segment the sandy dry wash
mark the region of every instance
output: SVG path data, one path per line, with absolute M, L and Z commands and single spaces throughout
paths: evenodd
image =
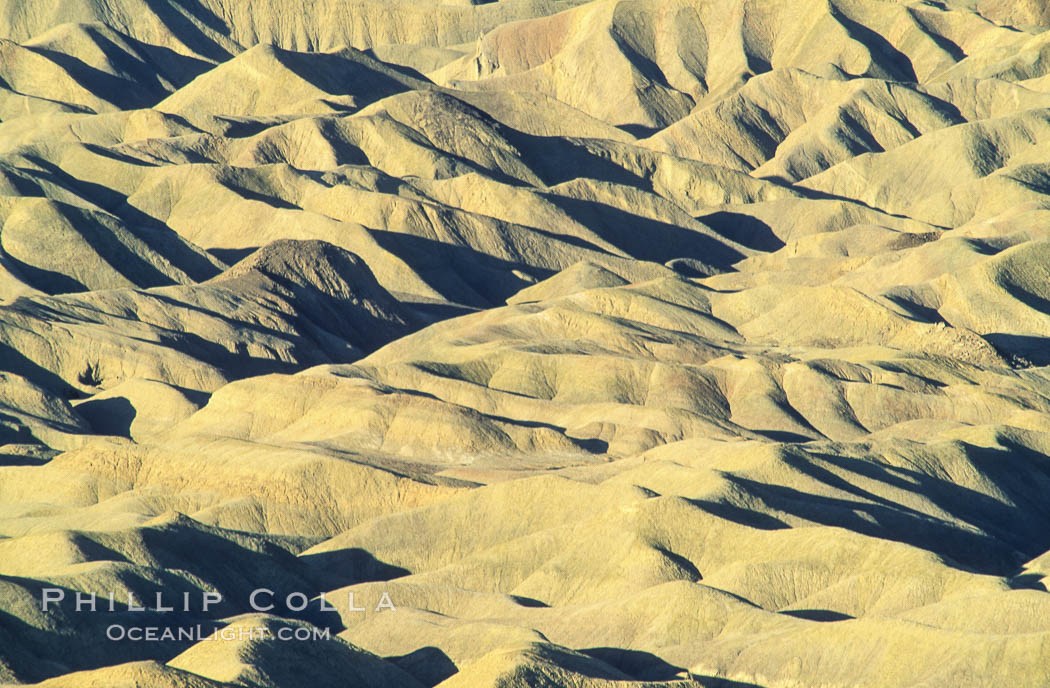
M 0 682 L 58 687 L 556 688 L 1021 687 L 1050 686 L 1050 8 L 1041 0 L 0 0 Z

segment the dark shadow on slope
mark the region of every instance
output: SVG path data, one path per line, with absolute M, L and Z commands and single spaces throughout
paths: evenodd
M 0 369 L 18 375 L 51 392 L 67 398 L 74 398 L 80 394 L 68 383 L 55 373 L 45 368 L 4 342 L 0 342 Z M 10 307 L 18 307 L 19 299 Z
M 568 198 L 563 196 L 551 194 L 546 196 L 547 200 L 558 207 L 606 241 L 635 259 L 663 263 L 676 258 L 694 258 L 706 264 L 724 269 L 746 257 L 741 252 L 711 236 L 672 224 L 632 214 L 614 207 L 591 201 Z
M 752 432 L 775 442 L 799 444 L 814 441 L 814 437 L 804 435 L 789 431 L 777 430 L 750 429 Z
M 449 301 L 476 307 L 489 307 L 503 304 L 511 296 L 533 283 L 513 274 L 515 270 L 539 280 L 549 278 L 555 271 L 507 261 L 482 253 L 466 246 L 458 246 L 399 232 L 371 229 L 370 232 L 380 246 L 399 258 L 411 267 L 419 277 Z
M 136 253 L 119 239 L 115 230 L 103 222 L 81 210 L 70 206 L 62 206 L 60 212 L 80 236 L 101 259 L 117 272 L 137 286 L 141 287 L 168 286 L 176 284 L 175 280 Z M 130 231 L 131 227 L 124 227 Z
M 323 590 L 345 585 L 350 578 L 343 572 L 334 577 L 323 577 L 305 561 L 274 542 L 237 531 L 207 527 L 187 519 L 138 530 L 148 561 L 130 561 L 123 555 L 92 541 L 88 534 L 77 534 L 74 545 L 91 562 L 116 562 L 126 564 L 117 574 L 121 584 L 131 590 L 136 600 L 147 607 L 156 609 L 156 593 L 162 594 L 161 602 L 175 609 L 150 616 L 161 625 L 170 626 L 196 622 L 196 617 L 221 618 L 254 611 L 262 611 L 287 618 L 316 620 L 336 633 L 343 628 L 337 614 L 319 610 L 318 596 Z M 206 612 L 201 605 L 201 590 L 216 590 L 222 597 Z M 290 593 L 301 593 L 313 602 L 304 610 L 293 609 L 297 603 Z M 179 604 L 185 592 L 190 593 L 191 609 L 187 612 Z M 72 621 L 93 621 L 80 613 Z M 253 600 L 249 592 L 265 590 L 271 592 L 260 592 Z M 102 617 L 113 620 L 115 616 L 107 611 Z M 139 619 L 149 618 L 140 613 Z
M 681 570 L 689 575 L 692 583 L 702 580 L 702 575 L 692 562 L 687 558 L 661 546 L 653 545 L 652 548 Z
M 247 377 L 271 374 L 291 374 L 305 367 L 333 362 L 319 353 L 313 357 L 309 357 L 309 351 L 314 348 L 305 342 L 306 346 L 294 352 L 296 361 L 287 361 L 249 355 L 245 341 L 237 341 L 234 352 L 227 349 L 221 344 L 209 340 L 189 331 L 158 336 L 158 344 L 178 351 L 216 368 L 228 379 L 241 379 Z M 300 339 L 294 334 L 285 333 L 280 336 L 285 341 Z
M 318 350 L 334 362 L 349 362 L 362 352 L 368 354 L 393 340 L 410 333 L 419 327 L 422 323 L 413 322 L 410 313 L 401 310 L 402 321 L 397 323 L 372 314 L 367 308 L 358 308 L 355 304 L 332 298 L 315 287 L 298 284 L 270 274 L 273 282 L 290 293 L 295 312 L 290 324 L 298 336 L 312 341 Z
M 756 54 L 745 45 L 745 56 L 747 67 L 753 76 L 758 76 L 772 71 L 772 63 L 766 58 Z
M 961 444 L 962 450 L 982 476 L 1005 495 L 1006 500 L 1002 501 L 951 482 L 907 469 L 882 465 L 871 461 L 853 460 L 831 455 L 819 455 L 820 459 L 872 479 L 920 494 L 953 517 L 970 525 L 1012 548 L 1027 561 L 1050 548 L 1050 506 L 1044 498 L 1050 487 L 1050 458 L 1006 438 L 999 438 L 1003 448 L 985 447 Z
M 37 442 L 28 426 L 24 425 L 19 418 L 4 413 L 0 413 L 0 446 L 11 444 L 31 444 Z
M 87 401 L 77 406 L 76 410 L 88 423 L 96 434 L 100 434 L 130 437 L 130 428 L 137 414 L 136 410 L 129 400 L 123 397 L 110 398 Z
M 286 603 L 290 592 L 301 592 L 311 597 L 321 591 L 310 568 L 298 557 L 276 544 L 261 538 L 246 538 L 236 531 L 213 530 L 190 521 L 191 525 L 176 523 L 143 528 L 138 532 L 150 558 L 150 567 L 188 573 L 222 594 L 222 600 L 211 611 L 221 616 L 251 611 L 249 592 L 261 588 L 273 589 L 273 614 L 290 615 L 291 611 Z
M 640 681 L 670 681 L 680 677 L 685 669 L 671 664 L 654 654 L 643 651 L 613 647 L 597 647 L 579 650 L 580 652 L 595 659 L 599 660 Z
M 57 51 L 35 47 L 29 49 L 45 57 L 59 66 L 75 81 L 94 95 L 124 110 L 150 107 L 164 98 L 168 93 L 154 77 L 148 80 L 144 79 L 129 80 L 101 70 L 86 64 L 77 58 Z
M 846 132 L 836 132 L 839 139 L 846 147 L 850 157 L 857 157 L 866 153 L 880 153 L 886 151 L 871 132 L 867 123 L 859 120 L 847 109 L 839 109 L 839 119 Z M 906 130 L 914 139 L 922 135 L 907 119 L 902 118 L 894 121 L 900 126 Z M 820 167 L 823 172 L 834 164 L 828 161 Z
M 328 94 L 354 96 L 357 108 L 414 88 L 425 88 L 432 83 L 423 76 L 410 76 L 401 70 L 390 67 L 403 81 L 381 71 L 389 66 L 377 60 L 371 66 L 372 58 L 362 53 L 304 53 L 274 48 L 275 59 L 302 79 Z
M 56 165 L 36 156 L 29 156 L 29 160 L 51 175 L 51 181 L 65 188 L 76 195 L 92 202 L 118 218 L 125 228 L 150 248 L 195 281 L 204 281 L 219 273 L 220 269 L 189 248 L 189 244 L 163 223 L 128 204 L 126 196 L 105 186 L 73 177 Z M 164 277 L 163 285 L 173 283 L 169 278 Z M 87 290 L 83 288 L 76 291 Z
M 194 52 L 208 59 L 218 62 L 226 61 L 232 57 L 230 53 L 195 24 L 194 20 L 221 35 L 230 36 L 230 29 L 223 20 L 196 0 L 143 0 L 147 6 L 170 33 Z
M 694 258 L 676 258 L 665 263 L 665 267 L 670 269 L 680 276 L 692 279 L 701 279 L 728 272 L 733 270 L 727 267 L 715 267 Z
M 194 57 L 182 54 L 168 47 L 146 43 L 122 34 L 123 38 L 129 43 L 136 55 L 146 66 L 146 72 L 161 76 L 177 89 L 184 86 L 198 76 L 214 67 L 213 63 Z M 107 57 L 114 60 L 107 51 Z M 135 78 L 140 78 L 137 72 Z
M 425 686 L 430 687 L 435 686 L 458 672 L 458 667 L 441 649 L 431 646 L 425 646 L 405 655 L 393 657 L 387 657 L 386 659 L 413 676 Z
M 106 211 L 134 224 L 157 224 L 163 226 L 158 220 L 127 204 L 127 197 L 119 192 L 109 187 L 72 176 L 60 167 L 50 161 L 36 155 L 26 155 L 24 159 L 41 169 L 20 168 L 25 174 L 45 178 L 48 182 L 58 185 L 78 197 L 91 202 Z M 93 152 L 98 152 L 101 147 L 88 144 L 84 147 Z M 132 215 L 127 217 L 118 211 L 124 209 Z M 132 159 L 132 164 L 143 165 L 143 161 Z M 101 155 L 111 155 L 108 150 Z M 118 161 L 124 159 L 117 156 Z
M 890 506 L 849 499 L 822 496 L 779 485 L 772 485 L 735 476 L 727 476 L 728 480 L 738 487 L 759 498 L 772 509 L 827 526 L 846 529 L 870 537 L 897 541 L 932 552 L 945 559 L 945 563 L 965 570 L 994 575 L 1005 575 L 1017 568 L 1018 558 L 1013 549 L 984 534 L 972 532 L 894 504 Z
M 321 353 L 316 343 L 294 331 L 282 332 L 244 321 L 234 320 L 215 312 L 192 306 L 159 294 L 151 293 L 151 297 L 179 308 L 195 310 L 228 323 L 237 328 L 255 330 L 261 334 L 273 336 L 292 345 L 292 351 L 302 355 L 304 361 L 285 361 L 248 355 L 245 342 L 240 341 L 234 351 L 191 332 L 158 331 L 157 346 L 172 348 L 220 370 L 232 377 L 292 372 L 306 365 L 333 362 Z M 0 369 L 16 373 L 51 391 L 73 399 L 81 396 L 79 392 L 54 372 L 48 370 L 0 342 Z M 10 305 L 29 317 L 42 320 L 69 320 L 69 313 L 49 308 L 43 303 L 21 299 Z M 84 376 L 78 381 L 83 385 L 96 386 L 103 381 Z M 88 371 L 92 370 L 92 364 L 88 362 Z M 91 320 L 81 320 L 87 324 Z
M 274 209 L 295 210 L 301 211 L 302 208 L 279 197 L 264 194 L 237 184 L 230 180 L 226 180 L 218 179 L 219 184 L 245 199 L 262 203 Z
M 1050 486 L 1050 458 L 1002 438 L 1003 449 L 961 444 L 961 448 L 986 480 L 990 480 L 1006 497 L 1003 502 L 950 481 L 915 471 L 866 460 L 821 453 L 810 456 L 789 454 L 783 460 L 803 475 L 853 498 L 820 496 L 784 486 L 753 481 L 739 476 L 727 475 L 727 479 L 775 510 L 829 526 L 845 528 L 869 536 L 898 541 L 930 551 L 958 567 L 981 573 L 1004 576 L 1013 574 L 1019 565 L 1050 548 L 1050 507 L 1044 497 Z M 962 525 L 936 518 L 869 491 L 828 469 L 820 463 L 924 497 Z
M 175 232 L 162 223 L 152 221 L 148 224 L 126 225 L 127 229 L 152 250 L 183 272 L 195 282 L 203 282 L 221 273 L 221 267 L 214 265 L 203 256 L 190 248 L 190 244 Z
M 599 438 L 575 437 L 566 434 L 567 429 L 554 424 L 505 416 L 490 412 L 478 413 L 486 418 L 510 425 L 514 425 L 525 428 L 550 430 L 560 435 L 577 448 L 587 453 L 596 454 L 603 454 L 608 451 L 609 442 Z M 449 375 L 438 366 L 431 366 L 424 363 L 418 363 L 415 367 L 431 375 L 461 382 L 459 378 Z M 438 401 L 442 400 L 430 393 L 417 390 L 401 389 L 400 392 Z M 504 392 L 513 395 L 518 395 L 512 392 Z M 671 553 L 666 553 L 670 556 L 678 556 Z
M 648 138 L 663 130 L 664 127 L 651 126 L 639 124 L 623 124 L 616 127 L 640 140 Z
M 904 311 L 904 314 L 914 320 L 931 324 L 942 323 L 949 325 L 936 308 L 929 307 L 914 301 L 906 295 L 896 294 L 891 290 L 882 294 L 883 297 Z
M 686 499 L 692 504 L 713 516 L 749 527 L 764 530 L 775 530 L 791 528 L 788 524 L 772 515 L 738 506 L 728 502 L 697 499 Z
M 338 130 L 337 122 L 332 119 L 318 119 L 316 124 L 322 137 L 328 144 L 335 157 L 335 161 L 338 166 L 359 166 L 372 169 L 370 161 L 364 151 L 355 144 L 350 142 L 344 134 Z M 334 183 L 326 179 L 326 174 L 331 175 L 331 170 L 302 170 L 303 173 L 314 181 L 331 187 Z M 400 180 L 395 181 L 390 178 L 383 178 L 389 185 L 389 191 L 380 191 L 381 194 L 387 192 L 396 194 Z
M 825 623 L 843 621 L 856 618 L 847 614 L 831 610 L 823 609 L 798 609 L 796 610 L 783 610 L 779 613 L 801 619 Z
M 83 292 L 88 291 L 88 287 L 72 277 L 59 272 L 27 264 L 5 253 L 4 257 L 17 271 L 27 284 L 49 295 Z
M 415 313 L 425 324 L 432 324 L 444 320 L 476 312 L 479 309 L 450 302 L 426 302 L 415 300 L 409 295 L 404 298 L 398 297 L 403 304 Z
M 653 108 L 646 100 L 644 92 L 653 89 L 654 85 L 664 89 L 667 94 L 676 94 L 689 103 L 687 111 L 696 105 L 692 96 L 676 89 L 670 84 L 665 74 L 657 63 L 638 50 L 631 40 L 617 27 L 614 18 L 614 24 L 610 34 L 622 54 L 634 69 L 650 82 L 642 87 L 642 92 L 638 102 L 650 117 L 666 126 L 674 122 L 674 118 L 667 118 L 660 108 Z
M 918 79 L 910 59 L 880 34 L 850 18 L 833 4 L 829 3 L 829 9 L 832 17 L 842 25 L 850 36 L 868 48 L 874 62 L 891 78 L 901 81 L 916 83 Z M 882 76 L 877 73 L 872 73 L 871 76 Z
M 220 122 L 225 127 L 216 134 L 226 138 L 246 138 L 254 136 L 269 128 L 286 123 L 286 119 L 279 117 L 256 117 L 225 115 L 213 115 L 215 122 Z
M 30 197 L 46 197 L 47 195 L 43 188 L 36 180 L 31 178 L 30 171 L 22 168 L 0 164 L 0 177 L 5 183 L 10 185 L 15 193 L 10 195 Z
M 49 462 L 53 457 L 36 455 L 13 454 L 0 452 L 0 467 L 21 466 L 42 466 Z M 1 449 L 3 444 L 0 444 Z
M 1003 333 L 992 333 L 983 336 L 995 349 L 1016 367 L 1040 367 L 1050 365 L 1050 338 L 1041 336 Z
M 966 58 L 967 56 L 964 50 L 959 46 L 948 38 L 937 31 L 936 28 L 926 21 L 922 12 L 916 11 L 913 7 L 908 7 L 906 11 L 929 39 L 933 41 L 940 49 L 949 54 L 950 57 L 957 62 Z M 937 7 L 943 11 L 949 11 L 948 8 L 941 3 L 927 0 L 927 4 Z
M 522 606 L 532 608 L 549 608 L 549 605 L 539 600 L 519 595 L 510 594 L 509 597 Z
M 669 90 L 675 90 L 668 81 L 659 65 L 647 56 L 637 50 L 630 39 L 624 35 L 623 30 L 618 26 L 614 16 L 613 25 L 610 32 L 611 37 L 623 55 L 631 65 L 637 71 L 648 80 Z
M 118 151 L 113 150 L 107 147 L 91 143 L 83 143 L 84 148 L 101 157 L 105 157 L 118 162 L 139 167 L 147 167 L 151 168 L 160 166 L 152 161 L 146 161 Z
M 1025 305 L 1044 314 L 1050 315 L 1050 300 L 1021 288 L 1014 284 L 1008 282 L 1001 285 L 1005 291 L 1013 298 L 1019 301 Z
M 615 183 L 651 191 L 651 182 L 625 169 L 611 160 L 601 157 L 570 138 L 538 136 L 521 132 L 501 124 L 498 130 L 518 152 L 523 163 L 549 187 L 578 178 L 588 178 Z
M 726 211 L 719 211 L 697 218 L 720 235 L 729 240 L 751 249 L 768 252 L 776 251 L 784 246 L 785 242 L 776 235 L 768 224 L 754 217 L 741 213 Z
M 427 83 L 434 83 L 423 73 L 418 71 L 409 65 L 390 62 L 381 59 L 377 56 L 373 47 L 370 47 L 359 50 L 362 54 L 379 63 L 385 68 L 395 72 L 407 78 L 414 79 Z
M 931 520 L 929 516 L 871 492 L 819 464 L 824 461 L 848 474 L 852 473 L 903 490 L 921 495 L 949 514 L 987 532 L 987 527 L 999 521 L 1007 526 L 1017 515 L 1013 508 L 988 496 L 950 482 L 907 469 L 888 466 L 871 461 L 820 453 L 808 458 L 789 456 L 785 461 L 800 472 L 828 486 L 880 506 L 899 511 L 902 515 L 925 520 Z M 947 526 L 953 528 L 957 527 L 942 521 L 936 521 L 936 527 Z
M 87 561 L 108 561 L 124 563 L 130 563 L 130 561 L 122 554 L 91 539 L 87 534 L 76 532 L 70 536 L 71 543 L 81 555 L 85 557 Z
M 767 688 L 759 684 L 734 680 L 717 676 L 710 676 L 689 673 L 694 680 L 699 681 L 704 688 Z
M 749 160 L 752 156 L 745 158 L 734 151 L 740 162 L 748 166 L 756 167 L 773 158 L 776 154 L 777 149 L 790 132 L 769 111 L 752 100 L 744 98 L 740 93 L 732 98 L 741 98 L 743 108 L 740 114 L 732 114 L 732 124 L 737 128 L 746 133 L 751 145 L 758 149 L 757 159 Z
M 7 587 L 20 587 L 28 591 L 36 603 L 43 599 L 43 588 L 58 588 L 64 595 L 63 602 L 49 605 L 48 620 L 55 630 L 45 630 L 28 624 L 10 611 L 0 608 L 0 641 L 5 663 L 22 682 L 37 682 L 60 674 L 149 659 L 165 662 L 188 648 L 194 641 L 135 642 L 127 639 L 110 641 L 106 639 L 106 629 L 115 624 L 124 628 L 149 626 L 178 627 L 201 625 L 201 635 L 206 636 L 225 624 L 196 614 L 179 612 L 159 613 L 154 611 L 130 612 L 125 600 L 116 599 L 115 612 L 108 612 L 108 598 L 100 595 L 96 613 L 75 611 L 76 591 L 56 584 L 22 577 L 0 575 L 0 581 Z M 147 595 L 134 592 L 139 602 L 147 601 Z M 168 590 L 170 600 L 182 599 L 180 595 Z M 191 598 L 199 602 L 199 591 L 193 591 Z M 158 589 L 155 582 L 150 591 Z
M 330 590 L 365 582 L 385 581 L 411 575 L 409 570 L 380 561 L 366 550 L 359 548 L 344 549 L 300 555 L 299 558 L 308 568 L 321 589 Z
M 207 249 L 208 253 L 228 266 L 233 266 L 237 263 L 253 253 L 261 247 L 256 246 L 244 248 L 215 248 Z
M 139 104 L 121 105 L 125 109 L 151 106 L 169 94 L 169 88 L 162 83 L 161 78 L 177 89 L 214 66 L 211 62 L 179 53 L 167 47 L 145 43 L 109 27 L 128 47 L 117 44 L 94 25 L 87 24 L 80 27 L 119 75 L 102 72 L 71 55 L 37 47 L 28 47 L 56 62 L 81 84 L 93 92 L 100 83 L 105 87 L 104 99 L 120 106 L 118 100 L 139 96 L 145 99 Z
M 801 198 L 816 200 L 825 200 L 840 201 L 878 212 L 893 218 L 911 221 L 913 218 L 903 214 L 893 212 L 884 208 L 872 205 L 861 199 L 840 195 L 803 186 L 792 186 L 793 190 L 799 193 Z M 926 224 L 937 230 L 950 230 L 952 227 L 933 224 L 927 221 Z
M 193 311 L 221 321 L 237 329 L 270 337 L 289 343 L 299 363 L 249 356 L 245 339 L 240 340 L 233 351 L 218 343 L 207 340 L 192 332 L 170 332 L 159 335 L 159 343 L 177 348 L 217 367 L 263 371 L 251 374 L 265 374 L 269 372 L 285 372 L 304 363 L 311 364 L 349 361 L 344 360 L 354 344 L 367 348 L 366 341 L 354 342 L 350 340 L 357 332 L 335 334 L 326 329 L 329 319 L 343 320 L 347 312 L 332 308 L 328 315 L 316 316 L 320 322 L 314 322 L 315 311 L 312 315 L 304 304 L 301 313 L 291 315 L 271 310 L 271 316 L 288 324 L 288 330 L 284 331 L 246 320 L 238 320 L 227 314 L 205 308 L 177 298 L 173 295 L 148 291 L 149 297 L 174 308 Z M 318 292 L 306 291 L 315 300 L 322 298 Z M 256 297 L 273 298 L 268 293 L 256 293 Z M 295 306 L 294 295 L 286 295 Z M 361 316 L 369 322 L 367 314 Z
M 1007 581 L 1010 588 L 1014 590 L 1034 590 L 1043 592 L 1047 592 L 1047 586 L 1041 581 L 1044 576 L 1042 573 L 1028 573 L 1015 576 L 1011 578 Z

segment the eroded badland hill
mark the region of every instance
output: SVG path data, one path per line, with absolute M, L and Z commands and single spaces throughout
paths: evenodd
M 58 687 L 649 688 L 1050 686 L 1050 101 L 1050 12 L 1042 0 L 498 0 L 0 0 L 0 681 Z M 146 628 L 201 628 L 202 636 L 136 640 L 127 634 Z

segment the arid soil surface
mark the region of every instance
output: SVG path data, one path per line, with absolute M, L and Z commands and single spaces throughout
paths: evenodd
M 1033 687 L 1050 685 L 1050 100 L 1050 11 L 1042 0 L 503 0 L 0 0 L 0 682 L 58 687 L 461 688 Z

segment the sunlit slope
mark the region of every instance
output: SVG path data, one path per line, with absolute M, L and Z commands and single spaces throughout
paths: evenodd
M 48 686 L 568 688 L 1038 686 L 1050 684 L 1050 180 L 1050 18 L 1039 2 L 846 0 L 453 0 L 13 1 L 0 7 L 0 682 Z M 200 628 L 198 636 L 152 643 L 106 639 L 110 625 Z M 151 603 L 158 590 L 170 599 L 222 595 L 212 608 L 132 612 L 128 597 Z M 114 612 L 76 611 L 77 593 L 116 597 Z M 274 590 L 273 608 L 252 608 L 251 592 Z M 65 602 L 41 609 L 44 588 L 60 590 Z

